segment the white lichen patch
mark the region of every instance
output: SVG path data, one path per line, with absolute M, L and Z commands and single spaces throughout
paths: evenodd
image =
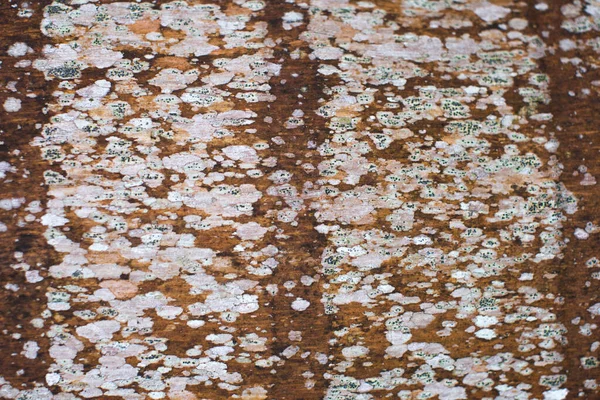
M 549 7 L 508 1 L 459 2 L 407 0 L 392 2 L 332 0 L 289 1 L 233 0 L 226 2 L 109 2 L 74 0 L 53 2 L 45 8 L 40 28 L 48 42 L 32 62 L 29 44 L 16 41 L 5 51 L 22 68 L 34 68 L 50 87 L 45 119 L 31 144 L 39 148 L 47 200 L 34 204 L 8 195 L 0 200 L 0 209 L 8 215 L 0 230 L 13 233 L 12 219 L 40 224 L 57 256 L 45 265 L 30 265 L 18 258 L 12 267 L 24 280 L 2 283 L 5 291 L 19 295 L 24 285 L 45 285 L 44 311 L 30 322 L 49 340 L 46 383 L 56 395 L 40 387 L 35 394 L 0 382 L 0 398 L 236 399 L 321 398 L 327 400 L 392 398 L 489 399 L 568 398 L 564 358 L 568 329 L 590 338 L 597 333 L 600 303 L 586 303 L 584 315 L 565 326 L 556 312 L 564 301 L 553 263 L 560 261 L 567 240 L 562 223 L 577 209 L 574 197 L 561 182 L 560 148 L 543 58 L 557 51 L 574 52 L 584 40 L 572 37 L 551 50 L 528 17 Z M 563 30 L 582 33 L 597 30 L 598 5 L 588 1 L 563 7 Z M 31 361 L 40 357 L 43 341 L 23 340 L 17 353 Z M 599 227 L 583 222 L 570 236 L 591 243 Z M 596 370 L 599 344 L 577 361 L 587 372 Z M 8 180 L 19 172 L 10 162 L 0 163 L 0 178 Z M 20 113 L 22 100 L 9 96 L 4 103 L 5 112 Z M 577 182 L 592 188 L 596 180 L 583 165 Z M 600 280 L 597 259 L 586 262 L 592 280 Z M 16 80 L 5 87 L 14 96 L 25 95 Z M 584 45 L 597 50 L 597 42 L 590 38 Z
M 296 311 L 303 311 L 307 309 L 310 305 L 310 302 L 306 300 L 301 298 L 297 298 L 292 302 L 291 307 Z
M 26 44 L 27 43 L 20 42 L 16 42 L 11 45 L 7 50 L 7 54 L 12 57 L 21 57 L 33 52 L 33 49 Z
M 4 110 L 11 113 L 18 112 L 21 108 L 22 103 L 20 99 L 12 97 L 9 97 L 4 101 L 3 106 Z

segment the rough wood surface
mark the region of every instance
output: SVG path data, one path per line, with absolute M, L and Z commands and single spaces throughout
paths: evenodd
M 378 399 L 600 399 L 598 359 L 600 194 L 598 190 L 600 5 L 597 0 L 514 1 L 510 0 L 248 0 L 120 2 L 102 0 L 8 1 L 0 2 L 0 349 L 0 398 L 15 399 Z

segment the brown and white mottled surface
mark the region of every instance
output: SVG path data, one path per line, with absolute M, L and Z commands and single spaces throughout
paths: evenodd
M 598 155 L 600 147 L 600 2 L 596 0 L 217 0 L 213 1 L 3 0 L 0 4 L 0 375 L 0 398 L 41 400 L 102 399 L 330 399 L 546 399 L 600 399 L 600 277 Z

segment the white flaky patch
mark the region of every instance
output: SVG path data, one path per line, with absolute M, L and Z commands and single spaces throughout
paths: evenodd
M 474 13 L 487 23 L 491 23 L 504 18 L 510 13 L 510 9 L 493 4 L 486 1 L 480 5 L 475 8 Z
M 346 347 L 342 349 L 342 353 L 346 358 L 350 358 L 350 359 L 359 357 L 367 355 L 369 353 L 369 349 L 367 347 L 361 346 L 352 346 L 350 347 Z
M 487 329 L 482 329 L 475 332 L 475 336 L 478 338 L 486 340 L 491 340 L 497 337 L 496 333 L 493 329 L 489 329 L 485 328 Z
M 487 328 L 494 325 L 498 323 L 498 319 L 496 317 L 492 316 L 480 316 L 482 315 L 475 317 L 474 322 L 477 327 L 483 328 Z
M 297 311 L 302 311 L 306 310 L 310 305 L 310 302 L 306 300 L 301 298 L 298 298 L 293 301 L 291 305 L 292 309 L 293 309 Z
M 29 341 L 24 344 L 23 349 L 23 354 L 26 358 L 31 359 L 35 359 L 37 356 L 40 349 L 40 348 L 37 342 L 33 341 Z
M 13 97 L 8 97 L 3 104 L 4 110 L 7 112 L 18 112 L 21 108 L 21 100 Z
M 11 45 L 8 49 L 7 54 L 12 57 L 20 57 L 24 56 L 29 53 L 33 52 L 33 48 L 32 50 L 26 43 L 20 42 L 16 42 Z
M 45 214 L 42 218 L 41 220 L 42 224 L 48 226 L 53 227 L 58 226 L 62 226 L 69 222 L 67 218 L 59 216 L 52 214 Z
M 562 389 L 556 389 L 543 392 L 544 400 L 563 400 L 567 398 L 569 392 L 568 389 L 564 388 Z
M 112 320 L 108 320 L 104 321 L 100 321 L 88 324 L 77 328 L 76 330 L 77 334 L 87 339 L 92 342 L 98 342 L 104 340 L 111 339 L 114 333 L 120 330 L 121 326 L 119 322 Z

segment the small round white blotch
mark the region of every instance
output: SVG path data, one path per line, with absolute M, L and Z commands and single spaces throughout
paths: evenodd
M 591 314 L 596 316 L 599 315 L 600 315 L 600 303 L 596 303 L 587 309 Z
M 56 384 L 60 381 L 61 378 L 59 374 L 57 373 L 50 373 L 45 376 L 47 384 L 50 386 L 52 386 Z
M 347 358 L 354 358 L 364 356 L 368 354 L 369 353 L 369 349 L 363 346 L 350 346 L 352 347 L 347 347 L 342 350 L 342 354 Z
M 533 280 L 534 273 L 522 273 L 519 279 L 521 281 L 526 281 Z
M 186 322 L 189 327 L 194 329 L 202 327 L 204 324 L 205 326 L 205 322 L 201 320 L 190 320 Z
M 562 400 L 566 398 L 568 394 L 568 389 L 564 388 L 562 389 L 555 389 L 547 391 L 543 393 L 544 397 L 544 400 Z
M 528 26 L 528 22 L 526 19 L 518 18 L 514 18 L 509 21 L 509 25 L 512 29 L 519 30 L 519 31 L 524 29 Z
M 559 146 L 559 144 L 557 140 L 556 139 L 552 139 L 550 140 L 544 144 L 545 149 L 549 152 L 553 153 L 556 152 Z
M 498 336 L 497 335 L 493 329 L 481 329 L 475 333 L 475 336 L 481 339 L 487 340 L 491 340 Z
M 580 240 L 585 240 L 589 238 L 589 233 L 584 230 L 585 229 L 578 228 L 576 230 L 575 228 L 574 235 L 575 237 Z
M 291 305 L 292 308 L 297 311 L 303 311 L 307 309 L 309 307 L 310 303 L 310 302 L 304 299 L 300 298 L 295 298 L 297 299 L 293 301 Z
M 19 57 L 24 56 L 29 52 L 33 50 L 26 44 L 22 42 L 17 42 L 13 44 L 12 44 L 7 51 L 8 55 L 14 57 Z
M 496 324 L 498 323 L 498 319 L 496 317 L 492 316 L 486 316 L 480 315 L 476 317 L 475 317 L 474 321 L 475 325 L 482 328 L 486 328 Z
M 3 105 L 4 108 L 6 112 L 16 112 L 20 110 L 21 108 L 21 100 L 13 97 L 8 97 L 10 98 L 7 98 Z
M 568 39 L 562 39 L 559 43 L 559 47 L 564 51 L 568 51 L 573 50 L 577 48 L 577 44 L 575 41 Z
M 303 14 L 296 12 L 290 11 L 292 12 L 286 12 L 282 18 L 284 22 L 289 23 L 297 23 L 302 21 L 303 19 Z
M 503 18 L 509 14 L 511 10 L 505 7 L 503 7 L 490 3 L 486 1 L 481 3 L 474 10 L 475 14 L 483 20 L 488 23 L 494 22 Z

